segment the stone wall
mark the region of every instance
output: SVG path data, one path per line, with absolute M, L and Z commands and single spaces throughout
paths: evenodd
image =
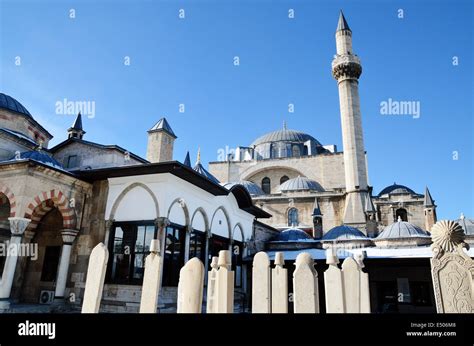
M 43 148 L 47 148 L 49 141 L 52 137 L 51 135 L 46 132 L 43 128 L 30 117 L 22 114 L 12 112 L 2 108 L 0 110 L 0 127 L 10 129 L 25 135 L 26 136 L 37 142 L 42 141 Z

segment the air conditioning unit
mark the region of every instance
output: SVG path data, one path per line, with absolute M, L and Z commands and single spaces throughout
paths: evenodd
M 54 291 L 49 291 L 43 290 L 42 292 L 41 290 L 39 302 L 41 304 L 49 304 L 53 303 L 54 297 Z

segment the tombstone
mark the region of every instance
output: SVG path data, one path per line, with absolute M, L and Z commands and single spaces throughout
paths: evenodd
M 252 313 L 271 313 L 271 305 L 270 296 L 271 292 L 270 283 L 270 261 L 268 255 L 264 252 L 258 252 L 254 257 L 253 261 L 252 276 Z
M 288 276 L 287 269 L 283 268 L 284 264 L 284 257 L 282 252 L 277 252 L 275 255 L 275 268 L 272 269 L 271 274 L 271 313 L 288 313 Z
M 309 253 L 300 253 L 297 257 L 295 263 L 296 268 L 293 275 L 293 281 L 294 293 L 293 291 L 294 309 L 294 313 L 319 313 L 318 279 L 318 275 L 314 267 L 314 261 Z
M 222 250 L 219 252 L 218 263 L 219 268 L 217 272 L 216 283 L 216 297 L 217 295 L 216 304 L 216 313 L 233 313 L 234 301 L 234 272 L 230 270 L 231 268 L 231 256 L 229 250 Z
M 457 222 L 444 220 L 436 223 L 431 229 L 433 257 L 431 259 L 431 268 L 437 313 L 474 313 L 474 261 L 464 252 L 463 248 L 469 246 L 465 242 L 465 236 L 463 228 Z
M 208 273 L 207 295 L 206 300 L 207 298 L 206 311 L 208 313 L 217 313 L 217 292 L 216 285 L 217 281 L 218 263 L 218 257 L 214 256 L 211 262 L 211 269 Z
M 180 313 L 201 313 L 203 296 L 204 272 L 204 265 L 198 258 L 194 257 L 183 266 L 180 271 L 178 287 L 177 312 Z
M 359 266 L 360 280 L 360 313 L 371 313 L 370 298 L 370 292 L 369 277 L 368 273 L 364 272 L 363 269 L 365 266 L 363 261 L 364 255 L 356 255 L 356 261 Z
M 145 260 L 145 268 L 141 296 L 140 308 L 139 313 L 157 313 L 158 298 L 160 287 L 161 274 L 160 269 L 162 258 L 158 253 L 160 248 L 160 242 L 156 239 L 152 239 L 150 246 L 150 253 Z
M 342 265 L 343 287 L 345 307 L 345 313 L 359 313 L 360 311 L 361 292 L 360 287 L 361 287 L 360 280 L 361 276 L 359 266 L 355 260 L 355 259 L 351 257 L 347 257 L 344 261 Z
M 335 252 L 335 248 L 328 248 L 326 251 L 326 262 L 329 266 L 327 270 L 324 273 L 325 294 L 326 310 L 327 313 L 342 313 L 346 312 L 345 303 L 345 299 L 342 273 L 338 266 L 339 260 Z
M 102 243 L 95 246 L 91 253 L 88 266 L 87 277 L 85 286 L 85 290 L 82 308 L 82 313 L 98 313 L 99 311 L 102 295 L 107 265 L 109 255 L 106 246 Z

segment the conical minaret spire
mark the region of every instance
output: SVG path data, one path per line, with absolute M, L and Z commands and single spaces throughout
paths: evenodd
M 358 86 L 358 80 L 362 72 L 362 67 L 359 58 L 353 53 L 352 46 L 352 32 L 341 10 L 335 36 L 336 38 L 336 49 L 337 53 L 332 63 L 332 72 L 334 77 L 337 81 L 339 93 L 342 134 L 343 140 L 344 162 L 346 193 L 346 202 L 343 223 L 364 229 L 366 223 L 365 202 L 368 190 L 367 172 L 360 106 Z
M 84 134 L 86 133 L 83 129 L 82 120 L 82 116 L 80 112 L 79 112 L 74 122 L 70 128 L 68 130 L 68 138 L 75 138 L 82 139 Z
M 190 154 L 188 150 L 187 153 L 185 157 L 184 163 L 182 163 L 186 166 L 191 167 L 191 165 Z

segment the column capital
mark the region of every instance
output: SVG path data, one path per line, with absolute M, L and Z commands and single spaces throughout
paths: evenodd
M 65 245 L 72 245 L 76 237 L 79 232 L 79 230 L 69 229 L 63 229 L 62 231 L 61 229 L 61 234 L 64 246 Z
M 105 220 L 106 229 L 110 229 L 115 221 L 114 219 L 108 219 L 110 220 Z
M 24 218 L 18 217 L 10 217 L 8 218 L 10 225 L 10 229 L 12 236 L 22 236 L 29 223 L 31 222 L 31 219 Z
M 164 217 L 159 217 L 155 219 L 155 225 L 159 228 L 161 229 L 170 225 L 170 222 L 168 218 Z

